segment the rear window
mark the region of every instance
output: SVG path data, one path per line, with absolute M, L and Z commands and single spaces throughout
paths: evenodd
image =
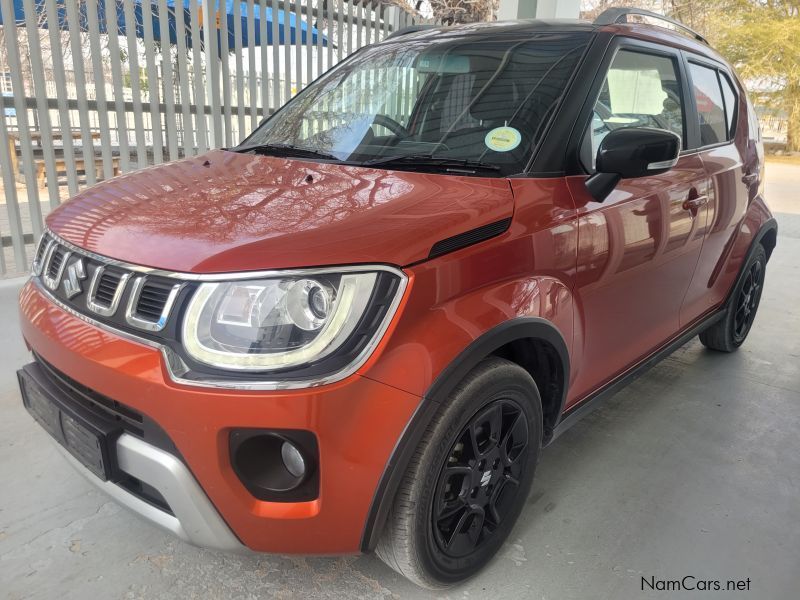
M 689 67 L 693 84 L 693 88 L 699 121 L 701 146 L 706 146 L 726 142 L 729 138 L 730 127 L 726 118 L 725 108 L 717 70 L 691 62 Z

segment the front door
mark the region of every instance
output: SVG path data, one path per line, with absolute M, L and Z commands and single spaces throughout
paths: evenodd
M 707 213 L 705 202 L 709 192 L 709 179 L 698 154 L 683 153 L 674 169 L 663 174 L 621 181 L 613 192 L 600 204 L 585 191 L 584 176 L 570 177 L 570 185 L 578 212 L 579 249 L 576 297 L 579 304 L 573 353 L 580 368 L 572 383 L 571 404 L 580 400 L 651 353 L 679 331 L 681 305 L 695 270 L 702 246 Z M 623 127 L 654 127 L 673 131 L 685 140 L 686 98 L 679 55 L 670 51 L 623 45 L 616 53 L 608 69 L 585 140 L 582 153 L 585 168 L 592 173 L 598 144 L 609 131 Z

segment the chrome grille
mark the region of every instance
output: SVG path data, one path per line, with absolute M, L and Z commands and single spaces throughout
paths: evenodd
M 110 269 L 106 269 L 100 277 L 95 296 L 95 301 L 100 304 L 107 307 L 111 306 L 123 274 L 122 272 L 116 272 Z
M 63 263 L 67 250 L 61 246 L 57 246 L 51 255 L 47 265 L 46 273 L 52 279 L 56 278 Z
M 115 326 L 131 327 L 140 330 L 155 332 L 162 330 L 166 325 L 178 293 L 184 286 L 183 282 L 160 275 L 143 274 L 119 265 L 116 261 L 85 252 L 47 232 L 37 248 L 34 277 L 41 277 L 45 286 L 56 299 L 73 309 Z M 73 281 L 67 281 L 72 271 Z
M 172 285 L 154 281 L 144 282 L 136 308 L 136 313 L 139 317 L 156 322 L 160 319 L 163 310 L 173 286 Z
M 42 238 L 37 248 L 35 257 L 34 258 L 34 265 L 38 265 L 40 267 L 44 258 L 46 252 L 48 248 L 48 240 L 46 236 L 42 236 Z

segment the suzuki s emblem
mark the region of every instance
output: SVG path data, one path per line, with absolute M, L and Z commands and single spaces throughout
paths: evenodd
M 483 473 L 481 478 L 480 485 L 481 487 L 485 486 L 489 483 L 491 479 L 492 473 L 489 469 Z
M 66 271 L 66 277 L 63 283 L 66 296 L 71 299 L 82 291 L 81 285 L 80 281 L 86 278 L 86 271 L 83 261 L 80 257 L 79 259 L 70 264 Z

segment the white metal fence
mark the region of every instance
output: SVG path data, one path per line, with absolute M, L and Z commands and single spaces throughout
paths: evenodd
M 0 196 L 0 275 L 25 272 L 47 213 L 84 187 L 123 172 L 237 143 L 260 121 L 323 72 L 360 47 L 382 40 L 392 31 L 415 23 L 407 12 L 377 0 L 0 0 L 0 169 L 2 173 Z

